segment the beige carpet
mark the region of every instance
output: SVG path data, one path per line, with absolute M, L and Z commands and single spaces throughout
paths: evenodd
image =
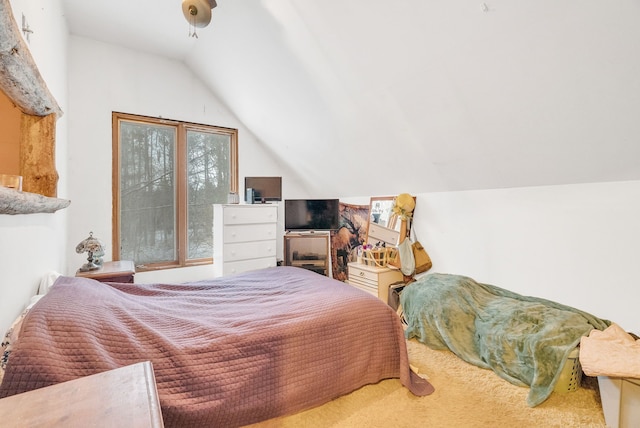
M 419 368 L 420 373 L 426 373 L 436 390 L 431 396 L 415 397 L 395 379 L 386 380 L 374 385 L 367 386 L 322 406 L 289 416 L 270 420 L 251 426 L 255 428 L 294 427 L 364 427 L 368 428 L 435 427 L 591 427 L 605 427 L 596 379 L 584 377 L 581 388 L 574 392 L 554 393 L 542 404 L 532 409 L 526 405 L 527 388 L 515 386 L 503 380 L 490 371 L 473 366 L 463 361 L 448 351 L 434 351 L 412 339 L 408 344 L 411 364 Z

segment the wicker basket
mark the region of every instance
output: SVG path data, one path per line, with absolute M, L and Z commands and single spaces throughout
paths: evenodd
M 564 365 L 559 378 L 554 388 L 554 392 L 572 392 L 577 390 L 580 386 L 582 378 L 582 372 L 579 360 L 579 351 L 576 347 L 569 355 Z
M 362 263 L 369 266 L 386 267 L 389 262 L 394 259 L 397 253 L 397 249 L 394 247 L 387 247 L 383 248 L 376 248 L 363 251 L 362 256 Z

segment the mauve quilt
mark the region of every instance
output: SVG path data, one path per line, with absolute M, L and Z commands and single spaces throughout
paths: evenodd
M 153 363 L 165 425 L 169 427 L 227 427 L 240 426 L 314 407 L 365 385 L 389 378 L 397 378 L 416 395 L 430 395 L 434 387 L 410 371 L 403 330 L 395 312 L 381 301 L 351 286 L 303 269 L 288 267 L 276 267 L 205 281 L 182 284 L 136 284 L 102 283 L 86 278 L 60 277 L 47 295 L 28 313 L 9 360 L 0 391 L 3 397 L 147 360 Z

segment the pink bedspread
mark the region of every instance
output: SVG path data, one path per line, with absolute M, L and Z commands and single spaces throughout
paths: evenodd
M 0 398 L 146 360 L 153 363 L 165 425 L 179 427 L 225 427 L 240 426 L 317 406 L 365 385 L 389 378 L 397 378 L 416 395 L 429 395 L 434 387 L 410 371 L 403 331 L 397 315 L 383 302 L 351 286 L 299 268 L 278 267 L 187 284 L 107 284 L 84 278 L 60 277 L 47 295 L 27 315 L 18 341 L 10 357 L 0 391 Z

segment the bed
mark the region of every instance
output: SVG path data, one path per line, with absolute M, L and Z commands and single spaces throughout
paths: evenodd
M 348 285 L 300 268 L 274 267 L 206 281 L 182 284 L 137 284 L 103 283 L 87 278 L 59 277 L 52 288 L 24 317 L 17 342 L 13 343 L 0 388 L 0 398 L 147 360 L 152 361 L 165 425 L 170 427 L 241 426 L 317 406 L 366 385 L 388 378 L 397 378 L 416 396 L 428 395 L 434 390 L 430 383 L 411 372 L 401 323 L 395 312 L 376 298 Z
M 407 327 L 405 333 L 408 339 L 415 338 L 433 349 L 448 349 L 467 362 L 493 371 L 513 384 L 530 387 L 526 403 L 533 408 L 546 400 L 553 391 L 569 355 L 578 345 L 582 336 L 588 335 L 592 329 L 604 330 L 611 323 L 580 310 L 541 298 L 523 296 L 492 285 L 478 283 L 472 279 L 465 276 L 435 273 L 423 276 L 403 289 L 400 296 L 400 301 Z

